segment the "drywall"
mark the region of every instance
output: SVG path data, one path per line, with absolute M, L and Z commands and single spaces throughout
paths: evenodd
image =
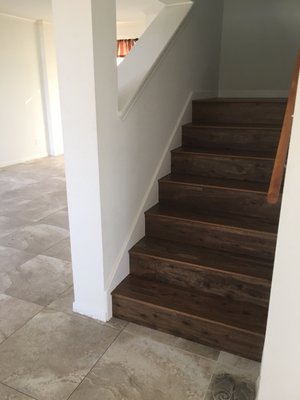
M 116 0 L 116 7 L 117 29 L 117 38 L 122 39 L 139 38 L 151 23 L 155 17 L 159 14 L 164 5 L 160 1 L 156 0 Z
M 115 55 L 116 35 L 116 6 L 114 2 L 100 2 L 96 0 L 53 0 L 53 11 L 58 60 L 65 155 L 75 297 L 74 310 L 107 321 L 111 316 L 111 290 L 128 272 L 128 248 L 145 233 L 143 212 L 157 201 L 157 178 L 169 171 L 170 148 L 180 143 L 180 124 L 190 118 L 191 96 L 196 92 L 201 96 L 212 96 L 217 94 L 222 8 L 222 2 L 218 0 L 197 0 L 191 12 L 144 83 L 135 102 L 123 120 L 118 113 L 118 81 Z M 158 28 L 163 31 L 167 29 L 165 25 Z M 181 7 L 181 5 L 170 5 L 166 7 Z
M 47 122 L 48 150 L 49 154 L 54 156 L 64 154 L 62 130 L 61 115 L 57 69 L 57 63 L 53 27 L 52 23 L 41 21 L 37 21 L 40 43 L 40 50 L 42 69 L 42 73 L 44 94 L 45 114 L 45 118 Z
M 122 116 L 126 113 L 137 95 L 144 82 L 151 73 L 157 62 L 181 25 L 190 11 L 193 4 L 192 2 L 188 2 L 177 6 L 167 7 L 158 15 L 138 43 L 127 56 L 125 61 L 118 68 L 118 86 L 119 94 L 118 106 Z
M 157 201 L 157 178 L 169 171 L 169 150 L 180 143 L 180 130 L 177 126 L 189 116 L 191 93 L 197 93 L 203 96 L 213 96 L 217 93 L 222 9 L 222 2 L 218 0 L 197 0 L 185 21 L 173 39 L 139 92 L 138 97 L 123 120 L 117 113 L 117 79 L 114 55 L 114 25 L 107 20 L 103 21 L 103 10 L 101 4 L 97 4 L 93 15 L 94 25 L 99 28 L 94 31 L 94 44 L 98 129 L 100 157 L 100 172 L 105 285 L 109 301 L 111 289 L 128 273 L 128 250 L 144 233 L 144 219 L 143 212 Z M 160 18 L 165 23 L 161 26 L 156 24 L 156 37 L 168 30 L 167 24 L 174 21 Z M 146 36 L 152 29 L 148 29 L 136 46 L 151 43 Z M 170 15 L 167 7 L 184 7 L 178 4 L 165 7 L 161 12 Z M 104 7 L 113 7 L 112 3 Z M 141 61 L 137 57 L 136 65 Z M 144 50 L 151 52 L 151 47 Z M 112 309 L 108 309 L 109 316 Z
M 37 27 L 34 21 L 26 20 L 0 15 L 0 42 L 1 54 L 0 73 L 1 77 L 0 82 L 0 125 L 1 135 L 0 158 L 0 166 L 12 164 L 35 158 L 42 157 L 47 155 L 47 150 L 43 108 L 41 90 L 40 63 L 38 49 L 38 44 Z
M 300 316 L 299 312 L 300 296 L 300 254 L 299 250 L 300 236 L 300 162 L 299 158 L 300 140 L 300 86 L 299 84 L 297 102 L 294 117 L 294 122 L 286 173 L 283 196 L 273 277 L 266 337 L 263 357 L 258 400 L 280 400 L 284 399 L 299 400 L 300 386 L 299 374 L 300 368 Z
M 258 96 L 287 96 L 290 83 L 297 50 L 299 46 L 300 28 L 300 11 L 299 0 L 225 0 L 224 9 L 220 79 L 220 86 L 219 90 L 220 96 L 253 97 Z
M 140 37 L 146 29 L 147 25 L 146 22 L 146 17 L 144 16 L 138 21 L 129 21 L 117 22 L 117 38 L 118 40 L 123 39 L 131 39 L 140 38 Z
M 103 295 L 104 291 L 102 237 L 101 205 L 100 196 L 98 143 L 95 98 L 92 19 L 92 0 L 53 0 L 53 18 L 56 42 L 62 116 L 62 121 L 65 151 L 65 160 L 72 255 L 72 262 L 75 300 L 74 305 L 74 311 L 102 320 L 106 320 L 106 299 Z M 109 15 L 105 14 L 105 17 L 109 19 Z

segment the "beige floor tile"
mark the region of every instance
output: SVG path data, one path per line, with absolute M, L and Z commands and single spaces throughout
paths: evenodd
M 73 305 L 74 299 L 73 288 L 70 288 L 50 304 L 48 307 L 55 310 L 67 313 L 67 314 L 79 316 L 79 317 L 88 319 L 89 320 L 90 318 L 83 316 L 73 312 Z M 128 322 L 116 318 L 112 318 L 111 320 L 105 323 L 100 321 L 92 320 L 102 325 L 111 327 L 120 331 L 124 329 L 127 326 Z
M 20 250 L 24 250 L 36 254 L 40 254 L 40 252 L 44 251 L 51 247 L 55 244 L 68 237 L 70 232 L 62 228 L 44 224 L 35 224 L 33 225 L 29 225 L 22 228 L 18 231 L 11 234 L 5 237 L 0 239 L 0 245 L 15 248 Z
M 66 208 L 55 213 L 50 215 L 44 219 L 40 221 L 39 222 L 44 224 L 57 226 L 63 228 L 67 230 L 69 230 L 69 225 L 68 212 Z
M 154 341 L 147 337 L 134 335 L 123 332 L 101 359 L 96 366 L 70 398 L 70 400 L 80 400 L 84 399 L 95 400 L 152 400 L 156 399 L 163 400 L 199 400 L 203 399 L 211 378 L 215 362 L 180 350 L 170 346 Z
M 142 336 L 148 337 L 155 341 L 173 346 L 186 351 L 214 360 L 217 360 L 219 355 L 219 351 L 209 347 L 181 338 L 152 329 L 131 323 L 129 323 L 125 329 L 125 332 Z
M 222 351 L 223 352 L 220 352 L 219 360 L 218 358 L 219 363 L 227 365 L 244 371 L 249 371 L 250 374 L 255 378 L 257 377 L 260 371 L 260 363 L 255 361 L 251 360 L 241 357 L 233 355 L 233 354 Z
M 9 247 L 1 246 L 0 244 L 0 275 L 4 273 L 8 273 L 12 271 L 17 267 L 24 263 L 35 256 L 35 254 L 16 249 Z M 0 288 L 1 286 L 1 278 L 0 280 Z
M 212 393 L 212 389 L 215 377 L 219 375 L 226 374 L 230 375 L 231 378 L 234 379 L 236 385 L 241 384 L 242 382 L 250 386 L 254 393 L 255 392 L 257 379 L 260 373 L 260 363 L 240 357 L 234 355 L 226 352 L 221 352 L 219 357 L 211 384 L 204 400 L 215 400 Z M 253 394 L 252 398 L 246 399 L 244 400 L 254 400 Z
M 3 400 L 35 400 L 31 397 L 29 397 L 19 392 L 4 385 L 0 383 L 0 399 Z
M 42 307 L 32 303 L 26 302 L 22 300 L 15 298 L 2 294 L 0 294 L 0 343 L 4 341 L 8 337 L 18 329 L 20 328 L 28 321 L 40 311 L 41 311 Z M 2 400 L 1 395 L 0 398 Z
M 11 296 L 44 306 L 49 304 L 60 295 L 72 286 L 72 270 L 71 265 L 69 262 L 46 256 L 39 255 L 23 264 L 11 272 L 5 273 L 5 280 L 0 281 L 0 286 L 1 292 Z
M 29 221 L 21 218 L 11 217 L 6 216 L 4 215 L 0 215 L 0 238 L 4 237 L 18 230 L 19 230 L 26 225 L 28 225 Z M 1 206 L 2 206 L 2 201 L 0 204 L 0 214 L 3 210 Z
M 71 253 L 70 242 L 69 238 L 68 238 L 61 241 L 53 246 L 49 249 L 43 252 L 44 255 L 46 255 L 71 262 Z
M 96 323 L 55 311 L 47 310 L 40 313 L 4 342 L 0 347 L 0 381 L 15 389 L 32 396 L 39 400 L 66 400 L 105 351 L 114 340 L 118 332 L 111 328 L 102 326 Z

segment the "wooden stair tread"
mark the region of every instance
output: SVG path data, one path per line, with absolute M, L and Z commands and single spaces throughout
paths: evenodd
M 192 122 L 182 127 L 182 145 L 171 152 L 171 173 L 159 180 L 159 203 L 145 213 L 145 236 L 130 251 L 130 273 L 113 292 L 113 314 L 117 317 L 245 357 L 260 361 L 263 349 L 280 208 L 280 202 L 276 205 L 269 205 L 266 199 L 287 102 L 286 98 L 212 98 L 195 100 L 192 104 Z
M 182 184 L 194 186 L 207 187 L 212 187 L 221 188 L 240 191 L 245 191 L 250 192 L 263 193 L 267 195 L 268 189 L 268 184 L 263 182 L 254 182 L 242 181 L 231 179 L 221 179 L 209 177 L 209 178 L 205 177 L 188 175 L 169 174 L 159 180 L 161 182 L 166 182 L 176 184 Z
M 188 290 L 162 283 L 139 278 L 129 275 L 112 293 L 113 297 L 120 297 L 133 299 L 137 302 L 152 305 L 159 309 L 168 310 L 179 315 L 182 314 L 202 320 L 211 321 L 220 325 L 232 327 L 239 331 L 250 332 L 260 337 L 264 335 L 267 316 L 267 310 L 265 307 L 241 301 L 227 299 L 223 297 L 206 293 L 200 293 L 192 290 Z
M 247 151 L 233 150 L 221 149 L 223 150 L 218 149 L 213 151 L 209 150 L 192 147 L 184 147 L 182 146 L 172 150 L 172 153 L 177 154 L 187 155 L 195 154 L 199 156 L 215 158 L 217 159 L 226 157 L 227 158 L 240 158 L 258 160 L 274 160 L 275 156 L 274 152 L 257 152 Z
M 216 213 L 212 214 L 196 213 L 181 209 L 167 208 L 158 204 L 146 211 L 145 215 L 151 215 L 186 220 L 196 223 L 205 223 L 215 225 L 224 226 L 234 230 L 244 230 L 251 231 L 255 234 L 259 233 L 263 237 L 273 238 L 276 239 L 277 228 L 277 223 L 272 223 L 268 221 L 264 221 L 258 218 L 253 217 L 236 215 L 222 215 L 221 213 L 217 214 Z
M 152 238 L 144 237 L 130 250 L 130 254 L 147 256 L 170 261 L 185 263 L 189 265 L 193 265 L 195 268 L 200 267 L 215 271 L 219 270 L 225 273 L 252 277 L 262 281 L 265 285 L 271 282 L 272 275 L 273 263 L 262 259 L 244 256 L 216 250 L 193 246 L 181 243 L 180 244 L 165 240 L 159 240 Z

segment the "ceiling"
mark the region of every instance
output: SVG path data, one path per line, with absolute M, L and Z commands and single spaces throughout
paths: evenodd
M 0 0 L 0 13 L 3 13 L 36 20 L 42 19 L 49 21 L 52 19 L 51 12 L 51 0 Z M 146 14 L 154 14 L 158 12 L 162 5 L 159 0 L 116 0 L 117 4 L 117 21 L 136 21 Z

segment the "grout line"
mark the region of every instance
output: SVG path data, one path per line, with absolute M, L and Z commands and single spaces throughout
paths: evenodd
M 79 388 L 88 376 L 95 368 L 96 366 L 100 361 L 103 357 L 109 350 L 117 340 L 121 334 L 122 334 L 123 330 L 121 330 L 110 344 L 103 353 L 97 360 L 93 365 L 89 371 L 78 385 L 72 392 L 66 400 L 69 400 L 71 397 Z
M 20 390 L 14 388 L 10 386 L 5 383 L 1 382 L 2 385 L 7 387 L 8 388 L 13 390 L 19 393 L 28 397 L 30 399 L 37 400 L 39 400 L 35 398 L 30 395 L 20 391 Z
M 35 303 L 31 303 L 32 304 L 36 305 L 42 308 L 31 317 L 22 325 L 9 335 L 0 343 L 0 349 L 3 344 L 14 335 L 22 329 L 30 322 L 47 307 L 43 306 L 42 306 Z M 27 301 L 23 299 L 20 299 L 16 297 L 12 296 L 9 296 L 16 299 L 21 300 L 25 302 L 30 303 L 30 302 Z

